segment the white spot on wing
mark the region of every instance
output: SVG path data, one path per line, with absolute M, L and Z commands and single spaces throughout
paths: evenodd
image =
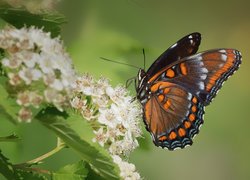
M 224 62 L 225 61 L 227 60 L 227 55 L 223 54 L 222 53 L 221 58 Z
M 175 43 L 175 44 L 170 47 L 173 48 L 177 46 L 177 43 Z
M 191 35 L 187 37 L 190 39 L 192 39 L 194 37 Z
M 202 81 L 198 83 L 200 89 L 203 90 L 204 90 L 205 84 L 204 86 L 204 81 L 203 83 Z
M 187 98 L 189 100 L 191 100 L 192 96 L 191 92 L 190 94 L 189 92 Z
M 194 41 L 191 39 L 190 42 L 192 45 Z
M 203 80 L 205 80 L 207 77 L 207 75 L 205 74 L 203 74 L 199 77 Z
M 208 73 L 208 70 L 206 68 L 202 68 L 200 69 L 202 73 Z
M 220 53 L 226 53 L 226 50 L 222 49 L 223 50 L 219 50 Z
M 147 99 L 143 99 L 141 102 L 141 104 L 145 104 L 148 100 Z

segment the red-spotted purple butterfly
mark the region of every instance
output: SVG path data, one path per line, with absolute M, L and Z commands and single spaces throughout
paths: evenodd
M 173 45 L 157 58 L 147 71 L 140 69 L 138 73 L 138 77 L 136 83 L 136 88 L 137 96 L 143 107 L 143 117 L 146 128 L 151 134 L 154 144 L 158 146 L 172 150 L 185 147 L 192 144 L 192 138 L 199 132 L 199 128 L 203 123 L 204 106 L 208 105 L 216 95 L 223 83 L 231 75 L 236 71 L 241 63 L 241 56 L 240 52 L 234 49 L 218 49 L 210 50 L 196 54 L 201 40 L 201 34 L 196 32 L 186 36 Z

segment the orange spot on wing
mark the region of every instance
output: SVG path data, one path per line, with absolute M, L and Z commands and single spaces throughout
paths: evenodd
M 180 66 L 181 73 L 184 75 L 187 75 L 187 68 L 185 63 L 181 63 Z
M 170 89 L 171 88 L 165 88 L 163 92 L 165 94 L 169 93 Z
M 192 121 L 196 120 L 195 119 L 195 115 L 194 114 L 190 114 L 189 116 L 189 120 Z
M 168 138 L 165 136 L 161 136 L 159 139 L 159 141 L 164 141 Z
M 169 107 L 170 107 L 171 103 L 170 99 L 169 101 L 168 99 L 165 104 L 163 106 L 166 111 Z
M 168 69 L 166 72 L 166 76 L 170 78 L 173 78 L 175 76 L 175 72 L 171 69 Z
M 153 93 L 154 92 L 158 90 L 160 85 L 160 83 L 155 83 L 157 84 L 152 85 L 150 89 Z
M 198 101 L 196 97 L 193 97 L 192 100 L 192 101 L 195 105 Z
M 187 129 L 191 127 L 191 123 L 189 121 L 185 121 L 184 123 L 184 127 Z
M 193 111 L 191 112 L 196 112 L 197 111 L 197 107 L 195 106 L 196 105 L 192 106 L 191 110 Z
M 181 128 L 179 128 L 178 133 L 180 137 L 182 137 L 186 135 L 186 133 L 185 129 Z
M 164 95 L 160 94 L 158 97 L 158 99 L 161 103 L 164 99 Z
M 169 139 L 172 140 L 176 138 L 177 136 L 177 134 L 176 133 L 172 131 L 169 135 Z
M 155 92 L 159 89 L 161 89 L 172 86 L 172 83 L 166 82 L 158 82 L 154 84 L 153 84 L 150 89 L 152 91 L 150 92 Z M 168 88 L 167 88 L 167 89 L 171 90 Z
M 151 116 L 151 100 L 146 103 L 144 109 L 145 107 L 145 117 L 147 122 L 150 120 Z

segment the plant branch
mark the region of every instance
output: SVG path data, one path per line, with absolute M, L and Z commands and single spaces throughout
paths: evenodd
M 66 147 L 67 146 L 63 143 L 59 141 L 58 140 L 58 144 L 57 147 L 46 153 L 41 156 L 38 157 L 34 159 L 24 163 L 16 164 L 15 167 L 17 167 L 30 166 L 34 164 L 38 164 L 42 162 L 45 159 L 53 155 L 58 152 L 62 149 Z

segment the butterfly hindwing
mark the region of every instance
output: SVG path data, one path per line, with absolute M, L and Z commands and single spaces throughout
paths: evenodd
M 157 73 L 160 69 L 164 68 L 170 64 L 178 60 L 188 56 L 192 55 L 196 53 L 200 44 L 201 38 L 201 37 L 200 33 L 195 32 L 188 35 L 179 40 L 178 42 L 173 45 L 160 55 L 150 67 L 147 72 L 147 76 L 151 76 Z
M 187 145 L 192 145 L 192 137 L 199 132 L 199 128 L 203 121 L 203 105 L 199 102 L 197 98 L 177 85 L 171 83 L 165 82 L 156 82 L 151 88 L 152 96 L 147 102 L 144 107 L 144 121 L 146 125 L 147 129 L 151 134 L 154 142 L 156 146 L 166 147 L 171 150 L 172 150 L 178 147 L 184 148 Z

